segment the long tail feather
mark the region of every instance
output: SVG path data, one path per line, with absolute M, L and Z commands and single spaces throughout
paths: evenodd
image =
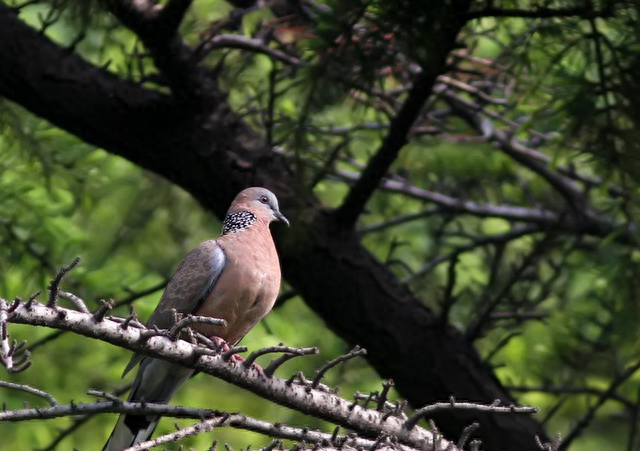
M 129 399 L 131 401 L 143 401 L 157 403 L 168 403 L 181 384 L 185 382 L 192 374 L 193 370 L 161 360 L 145 358 L 142 362 L 133 384 Z M 116 425 L 102 451 L 121 451 L 135 444 L 149 439 L 158 424 L 159 418 L 155 416 L 148 416 L 124 414 L 119 417 Z

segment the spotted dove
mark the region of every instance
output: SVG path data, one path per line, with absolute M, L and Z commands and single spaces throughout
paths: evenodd
M 271 309 L 279 291 L 281 275 L 279 261 L 269 227 L 270 222 L 279 220 L 288 224 L 287 219 L 280 213 L 277 199 L 273 193 L 264 188 L 255 187 L 246 189 L 239 193 L 231 205 L 224 221 L 222 235 L 216 239 L 203 242 L 190 252 L 179 266 L 169 283 L 157 307 L 147 322 L 147 327 L 156 326 L 162 330 L 172 327 L 176 315 L 172 310 L 182 314 L 192 314 L 224 319 L 227 323 L 226 327 L 203 324 L 194 324 L 193 329 L 220 342 L 225 341 L 227 346 L 235 346 Z M 167 403 L 181 384 L 193 375 L 193 370 L 173 363 L 135 354 L 125 369 L 124 375 L 140 362 L 140 367 L 132 385 L 129 400 L 159 403 Z M 122 415 L 119 419 L 103 451 L 119 451 L 150 438 L 159 420 L 157 416 Z

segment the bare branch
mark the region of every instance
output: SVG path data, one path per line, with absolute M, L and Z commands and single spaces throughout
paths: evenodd
M 405 102 L 390 126 L 387 134 L 381 146 L 373 156 L 357 181 L 345 198 L 342 204 L 335 212 L 337 220 L 344 225 L 350 226 L 354 224 L 370 198 L 377 189 L 406 142 L 408 133 L 421 111 L 424 104 L 431 93 L 437 74 L 425 69 L 414 82 Z
M 76 257 L 69 265 L 61 267 L 56 275 L 54 279 L 51 280 L 48 288 L 49 292 L 49 301 L 47 305 L 50 307 L 55 307 L 59 293 L 59 288 L 60 284 L 67 273 L 73 269 L 80 261 L 80 257 Z
M 359 356 L 366 355 L 366 349 L 361 348 L 358 346 L 356 346 L 348 353 L 340 356 L 328 362 L 319 369 L 316 373 L 311 385 L 313 388 L 317 387 L 324 375 L 327 371 L 340 363 L 351 359 Z
M 504 153 L 542 177 L 565 198 L 576 211 L 583 211 L 586 201 L 584 193 L 576 186 L 572 180 L 552 169 L 550 165 L 532 156 L 530 151 L 513 137 L 508 135 L 491 124 L 487 124 L 488 120 L 480 114 L 481 106 L 475 105 L 452 94 L 445 92 L 443 97 L 457 114 L 465 120 L 488 139 L 493 141 Z
M 540 224 L 547 224 L 557 222 L 557 213 L 550 210 L 507 205 L 482 204 L 452 197 L 438 192 L 431 191 L 414 186 L 409 183 L 391 179 L 386 179 L 381 182 L 380 188 L 385 191 L 404 194 L 409 197 L 433 203 L 441 207 L 441 211 L 449 213 L 456 213 L 469 214 L 481 217 L 495 217 L 519 221 L 525 221 Z M 352 182 L 358 180 L 361 175 L 357 173 L 339 169 L 335 171 L 339 179 Z
M 421 419 L 443 410 L 468 410 L 482 412 L 509 413 L 525 413 L 527 414 L 536 413 L 540 410 L 537 407 L 525 406 L 518 407 L 514 405 L 506 406 L 500 406 L 498 401 L 490 405 L 462 402 L 457 402 L 453 399 L 449 402 L 445 402 L 437 403 L 418 409 L 405 423 L 407 429 L 412 430 L 420 419 Z
M 464 448 L 471 435 L 480 425 L 479 423 L 475 422 L 470 425 L 466 427 L 461 435 L 457 444 L 457 445 L 460 449 Z
M 425 218 L 435 214 L 441 212 L 440 207 L 431 207 L 419 212 L 402 216 L 399 216 L 390 220 L 375 224 L 363 227 L 357 232 L 362 235 L 363 235 L 384 230 L 388 228 L 407 223 L 408 222 Z
M 106 300 L 100 300 L 100 306 L 97 311 L 93 315 L 93 320 L 96 322 L 101 322 L 104 318 L 107 313 L 114 308 L 115 302 L 112 300 L 104 301 Z
M 82 299 L 75 295 L 71 293 L 62 290 L 58 290 L 58 296 L 71 302 L 75 305 L 76 309 L 80 311 L 86 313 L 90 313 L 88 308 Z
M 482 305 L 478 307 L 479 312 L 476 317 L 472 320 L 467 329 L 466 336 L 469 341 L 473 341 L 481 335 L 485 326 L 490 319 L 493 312 L 507 295 L 515 284 L 519 281 L 522 274 L 527 269 L 537 260 L 542 252 L 550 243 L 555 237 L 554 233 L 549 232 L 535 244 L 533 248 L 523 260 L 518 267 L 513 270 L 510 276 L 500 289 L 486 305 Z
M 212 410 L 162 404 L 121 401 L 116 402 L 108 401 L 92 403 L 72 403 L 48 408 L 11 410 L 0 413 L 0 421 L 7 421 L 12 422 L 75 416 L 81 414 L 87 417 L 102 413 L 147 415 L 204 420 L 208 420 L 220 427 L 231 427 L 255 432 L 272 437 L 299 441 L 303 440 L 309 443 L 348 443 L 352 446 L 357 447 L 369 448 L 374 444 L 374 440 L 357 436 L 353 437 L 334 435 L 316 430 L 305 428 L 292 427 L 278 423 L 270 423 L 241 414 L 233 414 Z M 410 451 L 415 448 L 401 445 L 397 451 Z M 455 447 L 449 451 L 456 451 Z
M 247 359 L 242 364 L 248 369 L 255 361 L 259 357 L 268 353 L 283 353 L 290 358 L 298 356 L 316 354 L 320 351 L 316 347 L 310 348 L 298 348 L 285 346 L 281 344 L 282 345 L 262 348 L 251 353 Z M 273 364 L 273 361 L 270 365 L 270 368 Z
M 8 305 L 6 301 L 0 299 L 0 363 L 6 368 L 9 373 L 19 373 L 29 368 L 31 364 L 29 360 L 30 352 L 27 350 L 23 350 L 25 342 L 18 343 L 15 341 L 10 344 L 10 335 L 8 331 L 8 323 L 16 309 L 20 306 L 20 301 L 17 297 L 12 305 Z M 33 297 L 31 297 L 26 305 L 33 303 Z
M 520 386 L 506 386 L 505 388 L 511 391 L 518 392 L 537 392 L 553 394 L 557 395 L 566 394 L 603 396 L 606 391 L 591 387 L 561 386 Z M 634 403 L 628 399 L 615 393 L 611 393 L 609 398 L 618 402 L 625 406 L 626 408 L 631 409 L 635 407 Z
M 398 437 L 401 442 L 413 447 L 428 447 L 433 441 L 433 435 L 424 429 L 416 428 L 410 431 L 404 428 L 401 420 L 392 415 L 382 420 L 383 413 L 373 410 L 351 405 L 352 403 L 326 390 L 298 384 L 274 377 L 266 378 L 258 372 L 248 370 L 242 365 L 238 365 L 232 360 L 226 362 L 221 354 L 210 355 L 198 351 L 202 349 L 183 340 L 171 341 L 166 331 L 141 330 L 133 327 L 123 329 L 120 323 L 106 318 L 100 322 L 95 322 L 92 315 L 59 307 L 55 309 L 34 302 L 29 309 L 22 303 L 11 313 L 10 322 L 43 326 L 71 330 L 81 335 L 106 341 L 142 354 L 180 364 L 198 371 L 215 376 L 280 404 L 360 432 L 366 435 L 378 436 L 382 432 Z M 33 418 L 42 418 L 41 410 L 32 412 Z M 326 365 L 315 378 L 319 379 L 330 366 Z M 362 350 L 356 349 L 357 355 L 363 354 Z M 5 413 L 0 419 L 8 419 Z M 0 301 L 6 307 L 6 301 Z M 343 355 L 341 361 L 347 358 Z
M 264 54 L 275 60 L 291 66 L 303 66 L 307 64 L 304 61 L 277 49 L 271 47 L 262 40 L 234 34 L 222 34 L 213 36 L 209 39 L 201 44 L 200 48 L 194 52 L 194 57 L 198 60 L 203 58 L 212 50 L 229 48 L 243 50 L 247 50 L 252 52 Z
M 440 264 L 448 260 L 453 261 L 462 254 L 480 247 L 494 244 L 502 245 L 522 237 L 539 232 L 542 230 L 539 226 L 532 225 L 528 226 L 516 227 L 512 230 L 503 234 L 491 235 L 477 238 L 467 245 L 459 246 L 449 253 L 436 257 L 420 268 L 414 273 L 404 279 L 405 282 L 409 282 L 423 276 L 431 271 Z
M 0 387 L 8 388 L 13 389 L 19 390 L 33 395 L 38 396 L 44 399 L 52 406 L 57 406 L 58 404 L 57 400 L 50 394 L 46 392 L 24 384 L 18 384 L 6 381 L 0 381 Z
M 378 397 L 376 410 L 379 411 L 383 411 L 384 408 L 387 401 L 388 394 L 390 390 L 394 385 L 393 379 L 389 379 L 389 380 L 383 383 L 383 389 L 379 396 Z
M 91 415 L 83 415 L 74 417 L 73 423 L 64 429 L 59 431 L 59 434 L 45 447 L 40 449 L 42 451 L 51 451 L 55 450 L 58 444 L 63 440 L 85 424 L 94 416 Z M 117 396 L 124 394 L 131 388 L 132 383 L 128 383 L 114 391 L 113 395 L 109 394 L 117 399 Z M 93 391 L 88 389 L 87 393 L 89 394 Z M 100 392 L 101 395 L 107 395 L 103 392 Z

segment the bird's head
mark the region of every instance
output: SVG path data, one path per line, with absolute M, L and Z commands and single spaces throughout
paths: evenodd
M 288 219 L 280 212 L 277 198 L 272 192 L 265 188 L 259 187 L 253 187 L 242 190 L 235 198 L 228 212 L 232 213 L 244 210 L 251 212 L 269 223 L 273 221 L 281 221 L 289 225 Z

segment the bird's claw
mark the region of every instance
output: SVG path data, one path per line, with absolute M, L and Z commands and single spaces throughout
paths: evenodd
M 216 336 L 209 336 L 208 338 L 214 343 L 220 353 L 225 353 L 231 349 L 225 340 L 220 337 Z M 264 369 L 258 364 L 254 362 L 251 366 L 251 368 L 256 370 L 261 376 L 265 376 Z M 236 353 L 231 355 L 230 357 L 233 361 L 241 363 L 245 361 L 245 358 L 240 355 Z
M 261 376 L 265 376 L 264 370 L 263 369 L 260 365 L 254 362 L 255 363 L 252 363 L 250 368 L 255 369 Z M 243 362 L 247 359 L 238 354 L 233 354 L 231 357 L 234 361 L 239 362 Z
M 208 337 L 214 344 L 218 349 L 219 352 L 222 353 L 227 352 L 230 348 L 226 341 L 220 337 L 216 336 L 211 336 L 209 337 Z

